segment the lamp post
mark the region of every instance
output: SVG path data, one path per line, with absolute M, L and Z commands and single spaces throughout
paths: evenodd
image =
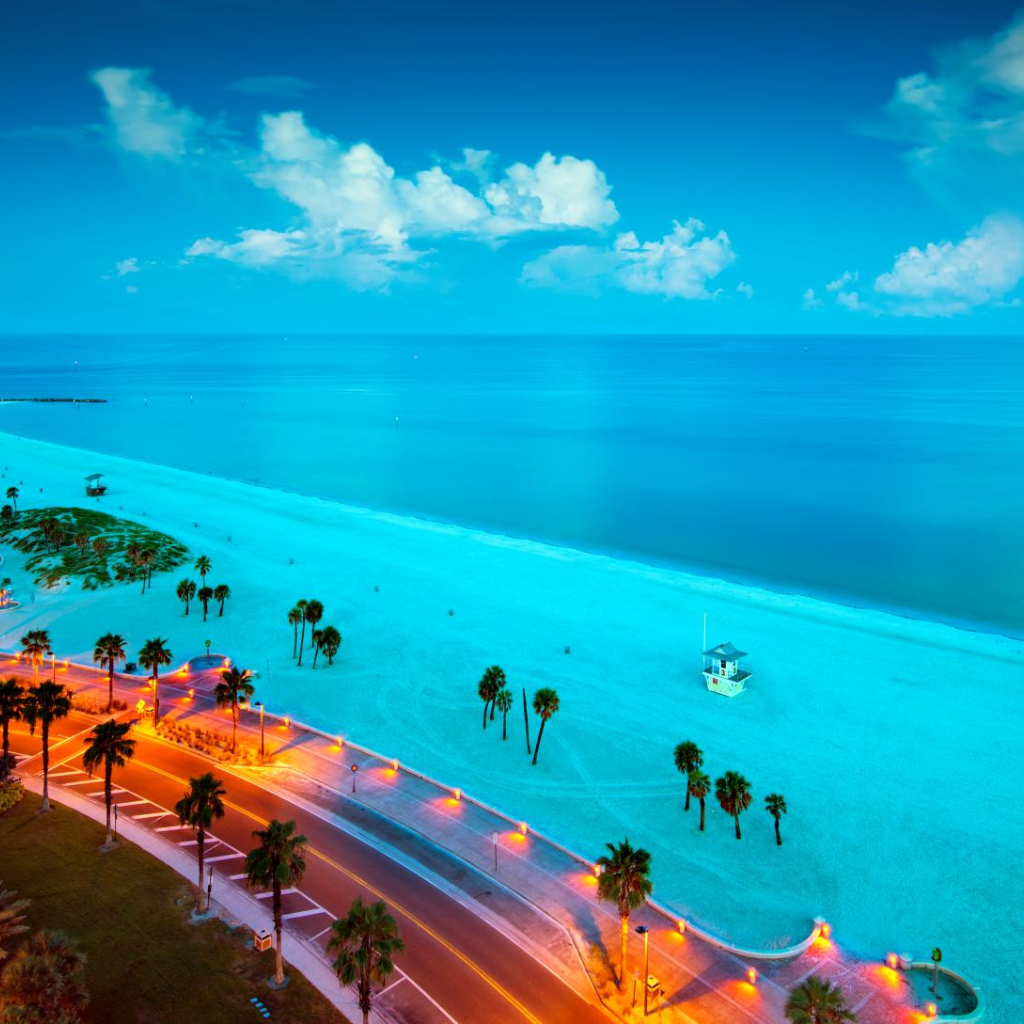
M 209 864 L 208 869 L 208 876 L 207 895 L 206 908 L 209 913 L 211 904 L 212 888 L 213 866 Z
M 352 779 L 352 793 L 355 794 L 356 792 L 356 777 L 360 767 L 356 764 L 351 765 Z
M 52 682 L 56 683 L 55 653 L 51 651 L 52 678 Z
M 649 987 L 648 983 L 649 975 L 649 929 L 645 926 L 640 925 L 635 929 L 637 933 L 643 936 L 644 940 L 644 1016 L 648 1016 L 648 997 Z
M 498 869 L 498 833 L 496 830 L 492 832 L 492 839 L 494 858 L 494 870 L 497 875 Z
M 207 639 L 205 641 L 206 655 L 206 659 L 208 665 L 210 662 L 210 656 L 211 640 Z
M 113 810 L 114 814 L 114 819 L 113 838 L 116 843 L 117 839 L 118 811 L 118 805 L 114 804 Z
M 260 753 L 261 762 L 265 759 L 265 742 L 264 719 L 264 703 L 261 701 L 256 701 L 253 706 L 259 710 L 260 722 L 260 734 L 261 738 Z

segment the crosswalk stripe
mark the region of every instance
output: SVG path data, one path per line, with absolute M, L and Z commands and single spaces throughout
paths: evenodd
M 319 914 L 328 914 L 328 912 L 319 906 L 312 909 L 283 914 L 282 921 L 290 920 L 298 918 L 302 918 Z

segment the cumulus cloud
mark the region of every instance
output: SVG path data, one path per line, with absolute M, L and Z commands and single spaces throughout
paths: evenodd
M 91 78 L 101 91 L 107 103 L 107 113 L 117 144 L 127 151 L 149 158 L 160 157 L 180 161 L 203 126 L 203 119 L 185 107 L 176 106 L 170 98 L 149 82 L 150 72 L 145 69 L 106 67 L 93 72 Z
M 141 272 L 137 258 L 133 257 L 117 262 L 116 269 L 118 276 L 125 276 L 129 274 Z
M 837 292 L 842 290 L 849 284 L 856 283 L 859 279 L 859 273 L 855 272 L 845 271 L 840 277 L 826 284 L 826 290 L 830 292 Z
M 736 291 L 749 299 L 753 297 L 754 293 L 754 287 L 743 280 L 736 285 Z
M 672 231 L 660 240 L 641 243 L 633 232 L 621 233 L 610 248 L 585 245 L 560 246 L 527 263 L 522 270 L 521 282 L 537 287 L 592 291 L 608 286 L 642 294 L 659 295 L 669 298 L 707 300 L 718 296 L 707 287 L 736 257 L 728 237 L 723 230 L 714 235 L 707 234 L 704 224 L 695 218 L 682 223 L 675 222 Z
M 300 78 L 288 75 L 266 75 L 240 78 L 230 83 L 227 88 L 233 91 L 254 96 L 269 96 L 288 99 L 298 98 L 315 87 L 312 83 Z
M 816 295 L 815 289 L 811 288 L 807 288 L 802 296 L 802 309 L 805 311 L 812 311 L 821 308 L 822 302 Z

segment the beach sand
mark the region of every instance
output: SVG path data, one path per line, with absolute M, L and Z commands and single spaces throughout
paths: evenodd
M 713 930 L 742 944 L 777 945 L 805 934 L 812 915 L 826 916 L 839 943 L 867 956 L 906 951 L 923 960 L 939 944 L 949 965 L 985 988 L 991 1021 L 1015 1019 L 1024 991 L 1018 967 L 1024 878 L 1019 851 L 1024 829 L 1024 645 L 1014 640 L 398 516 L 0 434 L 1 488 L 20 486 L 20 506 L 84 504 L 164 530 L 213 561 L 209 584 L 229 583 L 233 594 L 223 618 L 184 614 L 173 588 L 186 571 L 156 578 L 145 597 L 135 585 L 97 592 L 35 590 L 9 547 L 3 573 L 12 576 L 20 607 L 0 613 L 0 647 L 13 650 L 27 628 L 49 628 L 58 656 L 89 661 L 95 639 L 106 630 L 124 633 L 134 654 L 148 636 L 166 636 L 177 662 L 204 652 L 204 640 L 260 674 L 256 691 L 269 707 L 381 751 L 503 809 L 590 858 L 624 836 L 652 850 L 656 897 Z M 703 747 L 708 775 L 739 770 L 753 783 L 754 803 L 742 819 L 743 841 L 735 841 L 731 822 L 709 797 L 707 832 L 698 834 L 696 809 L 683 813 L 684 785 L 672 762 L 673 746 L 685 738 Z M 318 598 L 345 641 L 333 667 L 295 667 L 287 612 L 299 597 Z M 702 614 L 708 615 L 708 645 L 728 640 L 749 653 L 750 687 L 733 701 L 707 692 L 701 673 Z M 546 728 L 537 767 L 526 757 L 520 689 L 555 686 L 562 708 Z M 483 731 L 476 682 L 487 665 L 502 665 L 517 699 L 503 744 L 499 717 Z M 770 791 L 783 792 L 789 805 L 780 849 L 762 799 Z M 106 473 L 110 491 L 99 503 L 84 497 L 82 477 L 97 470 Z

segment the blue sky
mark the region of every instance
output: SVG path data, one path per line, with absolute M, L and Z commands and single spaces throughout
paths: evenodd
M 4 230 L 0 331 L 331 331 L 1017 333 L 1024 288 L 1024 11 L 1011 4 L 946 2 L 774 5 L 755 2 L 437 4 L 236 0 L 6 1 L 0 14 L 0 38 L 8 87 L 0 92 L 0 172 Z

